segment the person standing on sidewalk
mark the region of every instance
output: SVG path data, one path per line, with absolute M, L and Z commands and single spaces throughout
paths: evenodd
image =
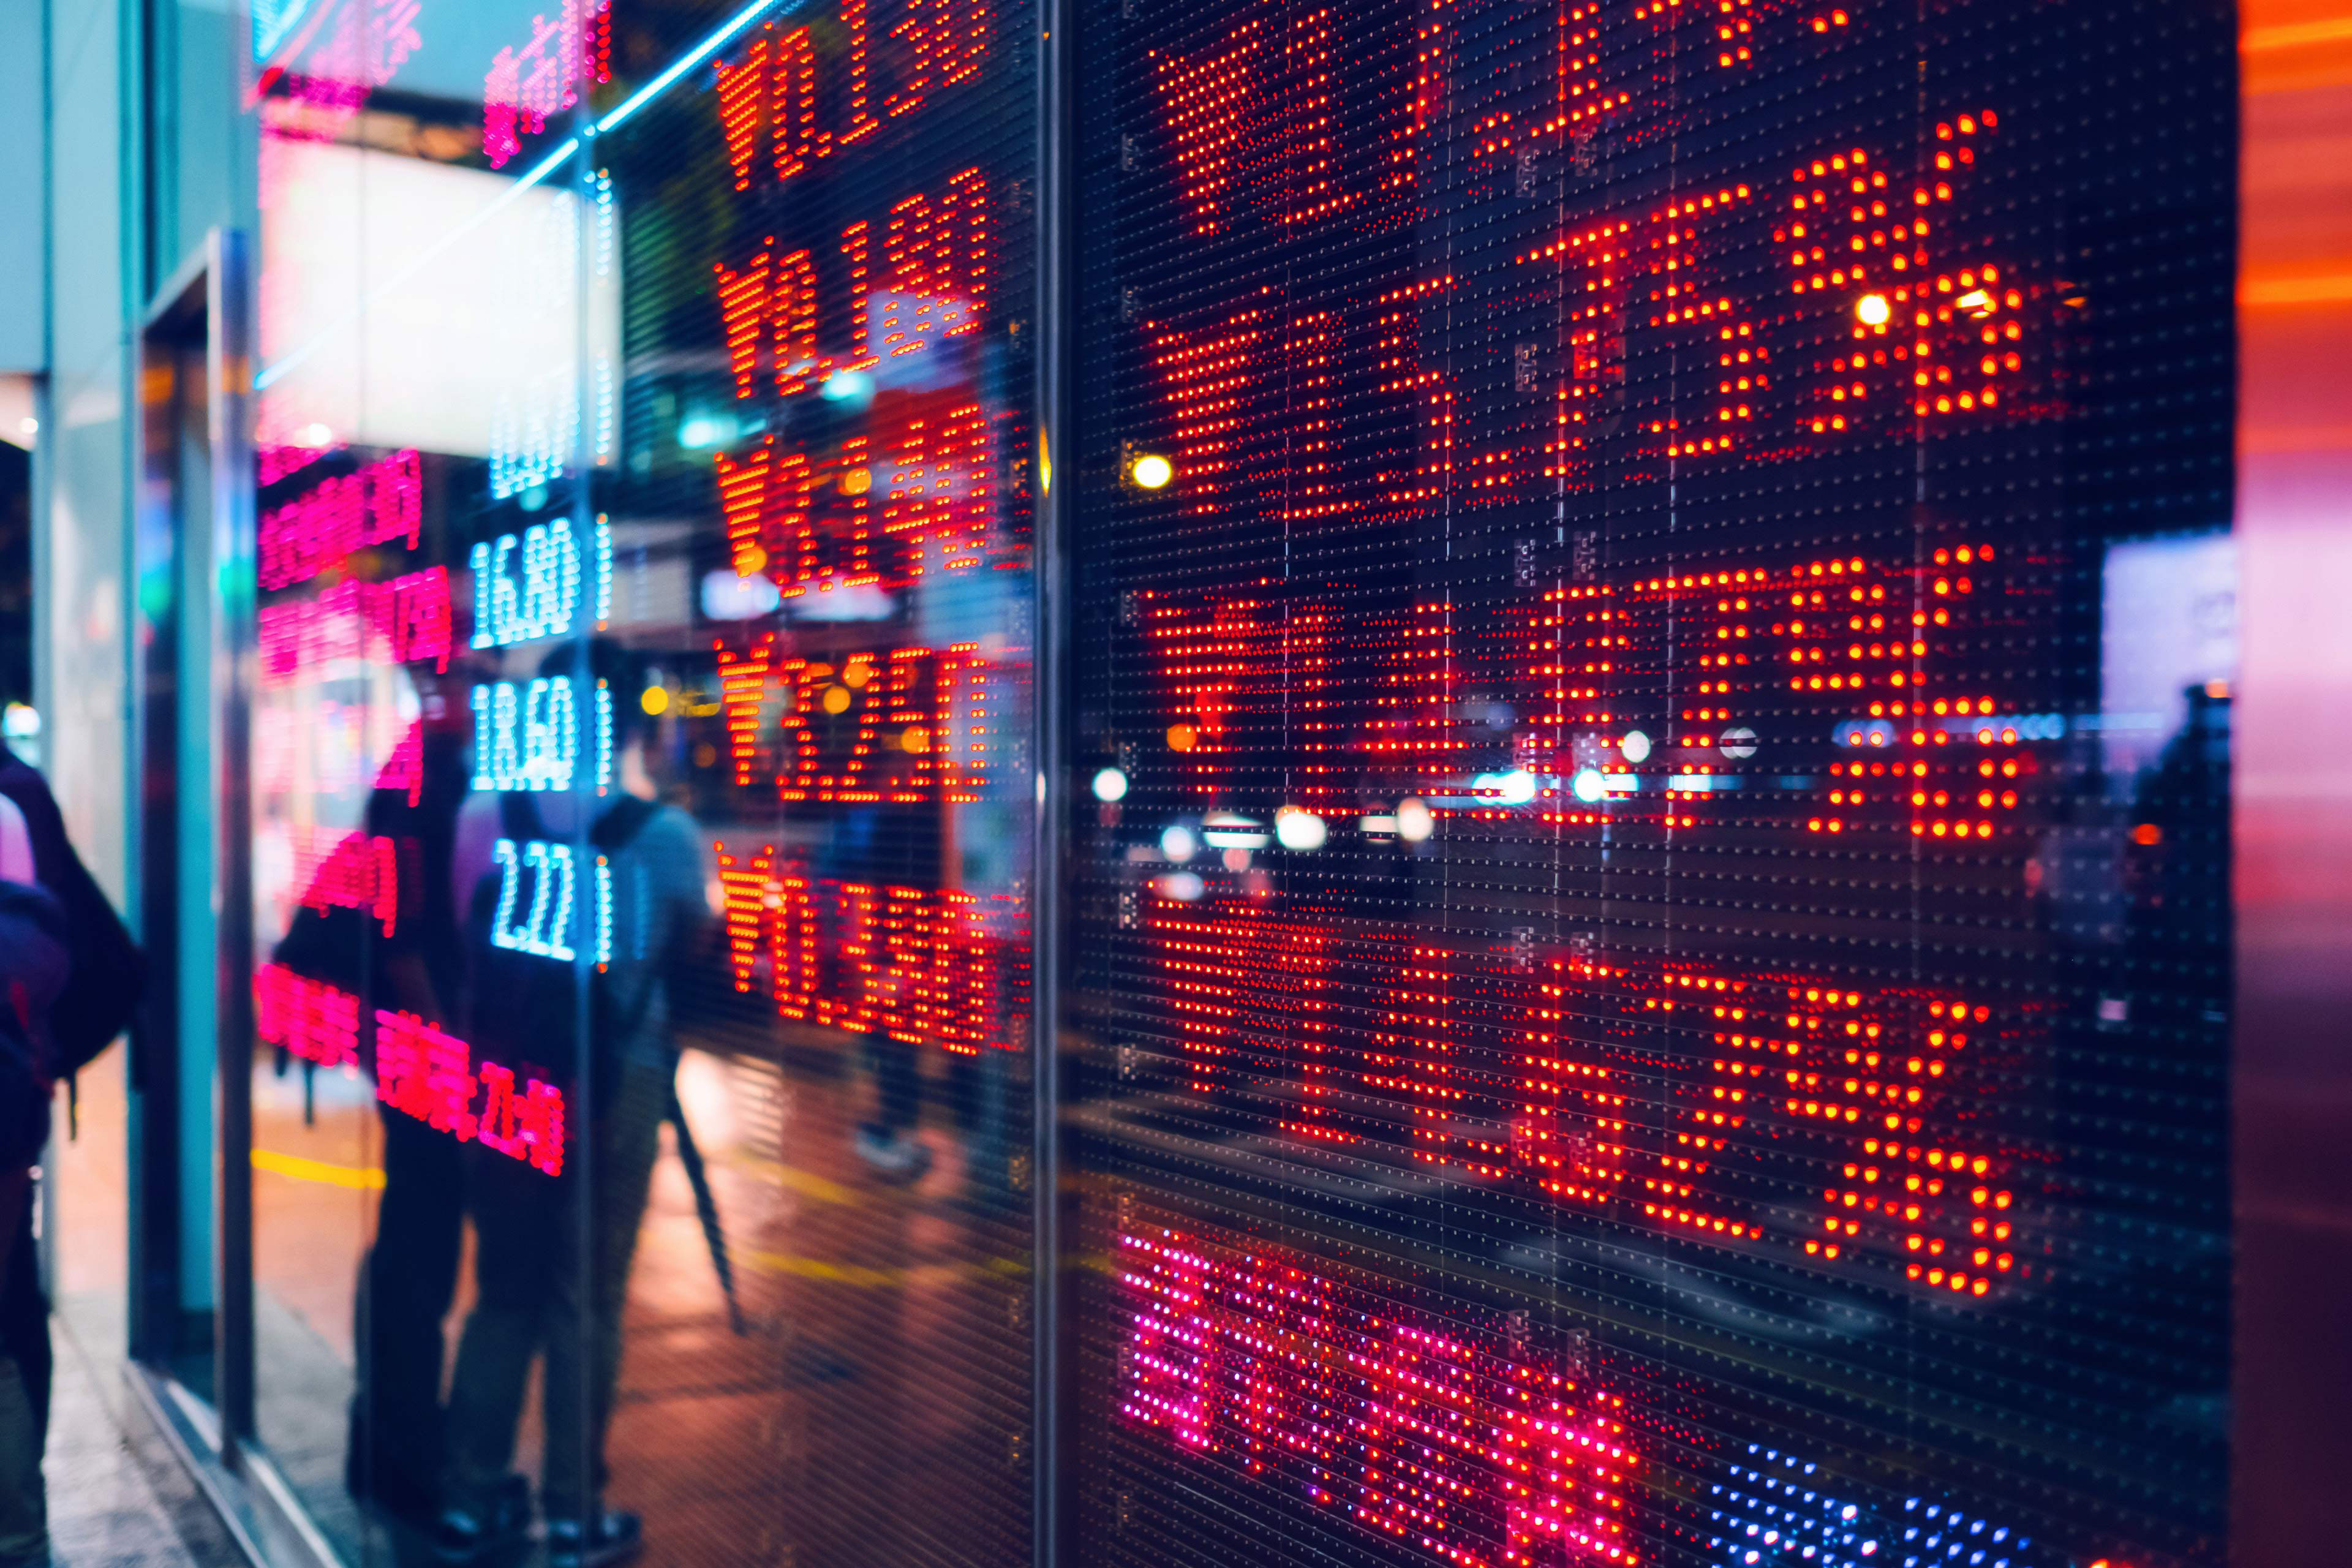
M 0 744 L 0 1564 L 9 1568 L 48 1562 L 45 1488 L 42 1474 L 52 1362 L 33 1229 L 33 1169 L 47 1140 L 50 1102 L 56 1080 L 79 1070 L 121 1031 L 137 1000 L 142 978 L 138 955 L 121 921 L 73 852 L 56 805 L 39 775 Z

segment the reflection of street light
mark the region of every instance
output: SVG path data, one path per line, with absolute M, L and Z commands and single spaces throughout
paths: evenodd
M 1872 293 L 1863 296 L 1856 305 L 1856 318 L 1864 325 L 1874 327 L 1885 326 L 1891 319 L 1891 304 L 1884 294 Z
M 1129 474 L 1137 486 L 1147 490 L 1157 490 L 1168 485 L 1173 478 L 1172 463 L 1166 457 L 1156 454 L 1146 454 L 1136 458 Z

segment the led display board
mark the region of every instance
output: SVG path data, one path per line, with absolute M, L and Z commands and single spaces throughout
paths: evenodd
M 2227 1369 L 2228 758 L 2236 637 L 2231 489 L 2233 37 L 2213 6 L 1785 0 L 286 0 L 251 8 L 261 242 L 255 734 L 256 1150 L 257 1197 L 259 1436 L 351 1561 L 403 1544 L 350 1501 L 529 1466 L 545 1521 L 597 1489 L 667 1562 L 1435 1568 L 2188 1568 L 2222 1561 Z M 586 1416 L 551 1399 L 536 1439 L 483 1459 L 530 1361 L 593 1329 L 611 1351 Z M 566 1290 L 580 1320 L 476 1379 L 433 1326 Z M 1032 517 L 1050 499 L 1058 622 L 1041 641 Z M 1067 364 L 1071 409 L 1045 462 L 1044 385 Z M 450 1391 L 409 1428 L 394 1386 Z M 1038 257 L 1066 255 L 1070 289 L 1040 293 Z
M 2154 1568 L 2221 1561 L 2227 1323 L 2226 1098 L 2232 37 L 2221 8 L 1783 4 L 1779 0 L 1129 1 L 1078 7 L 1074 593 L 1070 1182 L 1075 1191 L 1071 1562 L 1153 1563 Z

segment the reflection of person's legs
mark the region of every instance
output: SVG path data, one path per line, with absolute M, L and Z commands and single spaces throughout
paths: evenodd
M 52 1364 L 46 1301 L 39 1285 L 37 1252 L 34 1238 L 30 1184 L 24 1184 L 17 1213 L 10 1218 L 16 1234 L 5 1252 L 6 1279 L 0 1287 L 0 1560 L 41 1557 L 47 1551 L 46 1504 L 41 1464 L 45 1444 Z
M 902 1177 L 919 1176 L 929 1164 L 929 1151 L 909 1136 L 917 1121 L 921 1085 L 916 1047 L 877 1034 L 867 1038 L 866 1050 L 875 1076 L 877 1103 L 876 1119 L 860 1126 L 857 1140 L 858 1152 L 883 1174 Z
M 383 1118 L 385 1182 L 373 1243 L 363 1262 L 355 1310 L 360 1361 L 349 1478 L 352 1489 L 400 1508 L 421 1509 L 432 1502 L 444 1463 L 440 1391 L 446 1347 L 441 1325 L 455 1294 L 462 1243 L 464 1147 L 448 1136 L 403 1114 L 388 1113 Z
M 45 1490 L 42 1471 L 43 1426 L 36 1417 L 29 1382 L 13 1355 L 0 1354 L 0 1563 L 37 1562 L 44 1558 L 47 1546 Z
M 448 1472 L 453 1501 L 461 1507 L 479 1507 L 498 1487 L 511 1467 L 529 1371 L 577 1269 L 573 1268 L 567 1206 L 576 1184 L 551 1178 L 526 1164 L 478 1146 L 470 1152 L 470 1206 L 475 1220 L 477 1298 L 461 1333 L 447 1415 Z
M 628 1280 L 635 1243 L 647 1202 L 675 1068 L 633 1058 L 624 1063 L 607 1102 L 597 1115 L 590 1146 L 588 1236 L 591 1255 L 582 1282 L 564 1296 L 564 1309 L 551 1325 L 545 1402 L 551 1445 L 541 1503 L 548 1520 L 585 1520 L 599 1499 L 605 1480 L 604 1443 L 618 1379 Z
M 893 1138 L 912 1129 L 917 1121 L 920 1083 L 915 1046 L 887 1037 L 876 1037 L 872 1043 L 878 1095 L 878 1131 Z

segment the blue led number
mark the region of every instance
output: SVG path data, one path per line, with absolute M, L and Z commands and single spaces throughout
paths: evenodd
M 569 677 L 549 677 L 520 684 L 502 681 L 477 685 L 472 690 L 476 791 L 567 791 L 574 785 L 580 736 L 572 683 Z M 601 681 L 595 689 L 594 788 L 604 789 L 612 781 L 612 693 Z
M 502 879 L 491 934 L 496 946 L 568 963 L 576 955 L 568 940 L 576 898 L 576 867 L 570 846 L 535 840 L 519 847 L 513 839 L 502 838 L 495 845 L 494 857 Z M 520 926 L 512 921 L 520 883 L 527 875 L 532 884 L 529 916 Z
M 471 554 L 475 616 L 472 647 L 478 648 L 506 646 L 569 633 L 582 595 L 583 563 L 570 521 L 561 519 L 474 545 Z M 593 538 L 596 559 L 590 564 L 598 619 L 604 618 L 609 605 L 611 531 L 608 523 L 598 522 Z
M 476 789 L 486 791 L 532 790 L 569 790 L 573 784 L 579 734 L 571 679 L 554 676 L 526 683 L 495 682 L 474 687 Z
M 612 907 L 612 867 L 604 857 L 599 856 L 595 863 L 596 929 L 596 945 L 594 961 L 600 968 L 611 962 L 613 924 Z
M 600 515 L 596 527 L 595 541 L 595 594 L 594 618 L 600 625 L 611 619 L 612 576 L 612 531 L 608 521 Z

